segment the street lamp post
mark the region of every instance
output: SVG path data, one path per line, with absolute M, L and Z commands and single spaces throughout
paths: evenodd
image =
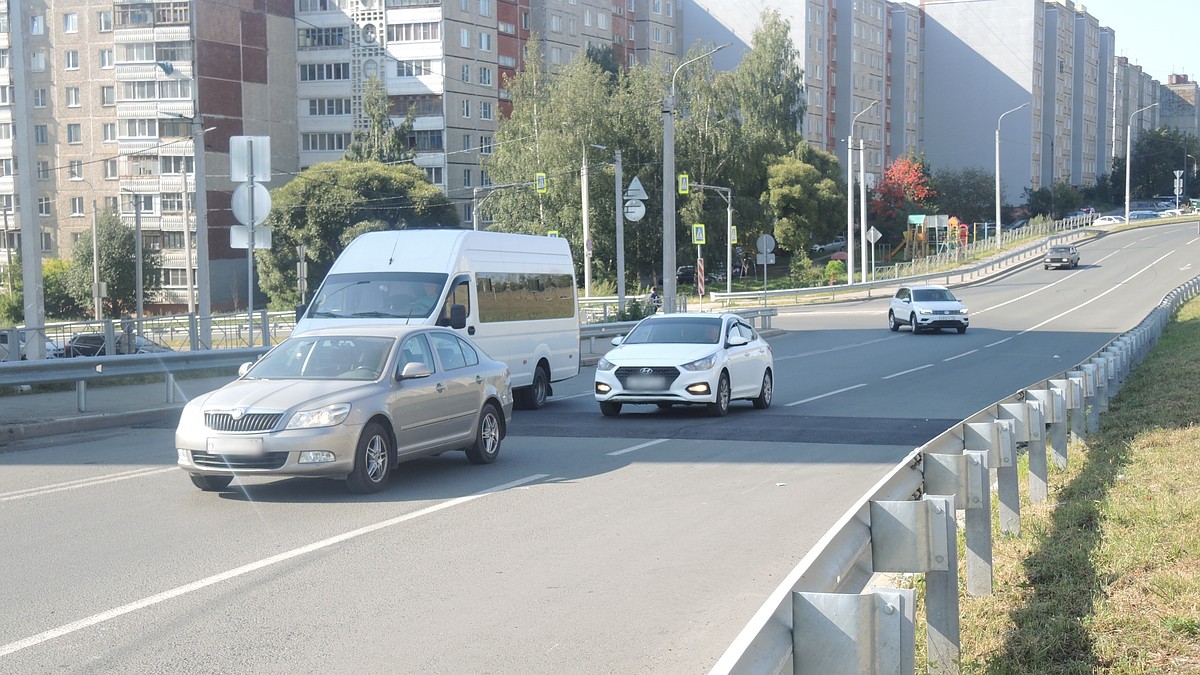
M 674 71 L 672 76 L 670 94 L 664 98 L 662 110 L 664 135 L 663 146 L 663 313 L 674 312 L 676 307 L 675 250 L 675 182 L 674 133 L 675 79 L 683 67 L 711 55 L 730 44 L 726 43 L 680 64 Z
M 876 100 L 854 116 L 850 128 L 847 141 L 847 218 L 846 231 L 847 253 L 847 283 L 853 284 L 855 264 L 854 248 L 852 244 L 854 238 L 853 227 L 854 205 L 853 160 L 853 134 L 854 128 L 859 118 L 874 108 L 880 102 Z
M 1159 103 L 1154 103 L 1137 110 L 1130 114 L 1127 124 L 1127 145 L 1125 159 L 1126 166 L 1125 185 L 1125 222 L 1129 223 L 1131 196 L 1130 192 L 1131 170 L 1132 129 L 1132 123 L 1133 117 L 1142 112 L 1151 108 L 1156 107 Z
M 1184 167 L 1184 171 L 1182 189 L 1184 199 L 1188 200 L 1188 204 L 1190 205 L 1190 199 L 1188 196 L 1186 179 L 1188 174 L 1186 162 L 1185 158 Z M 1186 158 L 1192 159 L 1194 165 L 1196 165 L 1196 158 L 1189 154 L 1185 154 Z
M 625 291 L 626 293 L 624 262 L 624 203 L 622 197 L 622 157 L 620 148 L 614 148 L 615 194 L 615 239 L 616 253 L 618 313 L 623 315 L 625 307 Z M 588 144 L 592 147 L 603 150 L 607 150 L 608 146 L 597 144 Z M 589 288 L 591 284 L 586 284 Z
M 998 117 L 995 134 L 995 208 L 996 246 L 999 251 L 1001 247 L 1001 191 L 1000 168 L 1000 124 L 1003 118 L 1007 115 L 1022 109 L 1031 104 L 1027 102 L 1019 106 L 1003 113 Z

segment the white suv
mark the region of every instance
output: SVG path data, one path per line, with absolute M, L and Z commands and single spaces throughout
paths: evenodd
M 888 315 L 889 329 L 896 332 L 902 324 L 911 326 L 913 333 L 928 329 L 954 328 L 961 334 L 966 332 L 969 322 L 968 310 L 946 287 L 934 285 L 923 285 L 919 286 L 904 286 L 899 289 L 891 300 Z

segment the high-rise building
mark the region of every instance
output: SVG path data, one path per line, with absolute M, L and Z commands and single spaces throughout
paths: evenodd
M 140 225 L 144 245 L 163 253 L 163 291 L 145 302 L 156 311 L 181 311 L 195 306 L 197 275 L 207 273 L 214 311 L 246 307 L 246 250 L 230 248 L 231 196 L 236 185 L 228 180 L 230 136 L 270 136 L 273 188 L 308 166 L 341 158 L 355 130 L 365 128 L 363 93 L 367 77 L 378 77 L 384 85 L 397 125 L 412 111 L 415 121 L 407 143 L 429 179 L 460 205 L 463 218 L 469 220 L 472 189 L 490 184 L 479 160 L 491 151 L 496 123 L 512 106 L 503 82 L 520 71 L 526 43 L 536 35 L 550 70 L 590 47 L 611 47 L 617 62 L 627 66 L 678 50 L 676 0 L 262 0 L 253 3 L 216 0 L 46 0 L 25 10 L 28 25 L 11 26 L 0 9 L 0 210 L 9 222 L 0 255 L 3 266 L 15 257 L 21 223 L 12 135 L 25 132 L 33 139 L 37 192 L 26 212 L 36 215 L 43 231 L 42 255 L 64 257 L 101 210 L 116 209 L 130 226 Z M 209 268 L 199 269 L 194 199 L 198 184 L 205 186 Z M 11 106 L 12 68 L 28 76 L 31 103 L 28 114 Z M 10 54 L 11 30 L 24 29 L 29 65 Z M 194 119 L 204 128 L 203 150 L 193 146 Z M 197 163 L 205 165 L 204 177 L 195 175 Z

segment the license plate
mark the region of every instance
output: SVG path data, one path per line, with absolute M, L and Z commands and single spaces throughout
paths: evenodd
M 665 388 L 665 378 L 660 376 L 648 375 L 632 375 L 627 379 L 628 389 L 659 390 Z
M 231 455 L 255 455 L 262 454 L 263 450 L 262 438 L 258 437 L 208 437 L 207 442 L 207 450 L 210 454 Z

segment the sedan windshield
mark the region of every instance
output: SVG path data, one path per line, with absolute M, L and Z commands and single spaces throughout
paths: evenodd
M 1071 254 L 1072 250 L 1067 247 L 1054 247 L 1048 252 L 1052 255 L 1061 256 L 1066 256 Z
M 641 322 L 621 343 L 625 344 L 670 343 L 677 344 L 716 344 L 720 342 L 722 320 L 718 317 L 711 318 L 695 317 L 679 317 L 658 319 Z
M 247 377 L 259 379 L 351 379 L 374 380 L 379 377 L 386 365 L 394 339 L 385 337 L 338 336 L 299 336 L 287 340 L 266 355 L 248 372 Z

